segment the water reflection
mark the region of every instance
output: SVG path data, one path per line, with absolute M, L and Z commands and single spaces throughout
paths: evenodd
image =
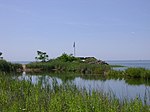
M 104 81 L 98 80 L 85 80 L 79 77 L 78 78 L 74 78 L 76 79 L 72 82 L 79 88 L 85 88 L 88 92 L 90 89 L 99 90 L 103 90 L 105 92 L 110 92 L 116 96 L 117 98 L 122 99 L 126 98 L 127 99 L 133 99 L 137 97 L 137 96 L 144 100 L 145 96 L 145 94 L 150 95 L 150 88 L 149 86 L 141 85 L 130 85 L 125 82 L 125 80 L 116 80 L 112 79 Z M 148 96 L 146 101 L 150 103 L 150 100 Z
M 59 77 L 59 78 L 55 75 L 30 75 L 23 73 L 22 75 L 17 78 L 20 80 L 25 80 L 29 81 L 33 84 L 43 83 L 42 84 L 43 86 L 47 86 L 48 85 L 52 87 L 52 85 L 55 78 L 55 81 L 57 81 L 58 85 L 69 82 L 70 84 L 70 82 L 74 84 L 79 88 L 83 88 L 87 90 L 88 92 L 94 90 L 99 91 L 103 90 L 103 92 L 110 93 L 110 92 L 115 95 L 115 96 L 121 100 L 125 98 L 130 100 L 131 99 L 135 99 L 136 97 L 140 97 L 143 101 L 143 103 L 145 99 L 148 104 L 150 104 L 150 86 L 146 86 L 145 84 L 133 85 L 128 84 L 124 79 L 118 80 L 120 79 L 108 79 L 104 80 L 84 79 L 81 77 L 75 77 L 68 80 L 65 79 L 65 81 Z M 64 74 L 63 76 L 65 77 Z
M 129 68 L 127 67 L 113 67 L 113 70 L 122 71 L 124 71 Z
M 29 81 L 33 84 L 35 85 L 39 83 L 42 83 L 43 86 L 47 86 L 48 85 L 52 87 L 53 81 L 55 80 L 56 81 L 58 85 L 62 84 L 62 80 L 56 77 L 54 77 L 46 75 L 29 75 L 24 72 L 23 73 L 22 75 L 17 78 L 20 80 L 24 80 Z
M 148 69 L 150 69 L 150 60 L 116 60 L 112 61 L 106 61 L 108 64 L 113 65 L 120 65 L 128 67 L 140 67 Z

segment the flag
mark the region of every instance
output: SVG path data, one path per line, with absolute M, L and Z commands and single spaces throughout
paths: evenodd
M 74 41 L 73 47 L 75 47 L 75 43 Z

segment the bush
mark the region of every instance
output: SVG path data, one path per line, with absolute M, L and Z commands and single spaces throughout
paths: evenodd
M 10 72 L 11 70 L 11 63 L 9 63 L 4 60 L 0 60 L 0 71 L 5 72 L 3 71 L 7 71 Z
M 69 55 L 65 53 L 63 54 L 59 57 L 55 59 L 63 62 L 68 62 L 79 61 L 80 59 L 75 57 L 71 55 Z
M 126 70 L 125 71 L 128 77 L 129 76 L 135 78 L 150 78 L 150 70 L 146 70 L 145 68 L 129 68 Z
M 16 72 L 18 68 L 19 69 L 22 69 L 22 65 L 20 64 L 13 64 L 4 60 L 0 60 L 0 71 L 3 72 Z
M 32 63 L 27 65 L 27 68 L 31 69 L 35 69 L 40 68 L 43 70 L 41 71 L 52 71 L 67 72 L 81 73 L 88 74 L 94 73 L 95 74 L 101 74 L 105 72 L 103 71 L 107 71 L 111 68 L 107 65 L 93 64 L 91 64 L 83 63 L 75 61 L 73 62 L 68 62 L 70 61 L 65 62 L 60 60 L 55 59 L 57 60 L 52 60 L 48 62 L 42 63 L 43 62 L 38 63 L 40 62 Z
M 119 71 L 113 70 L 109 70 L 107 74 L 109 78 L 110 77 L 125 77 L 125 75 L 124 71 Z

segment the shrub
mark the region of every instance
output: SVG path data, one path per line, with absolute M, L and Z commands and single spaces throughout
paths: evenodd
M 19 69 L 22 69 L 22 65 L 20 64 L 13 64 L 4 60 L 0 60 L 0 71 L 3 72 L 16 72 L 18 68 Z
M 95 64 L 90 64 L 78 62 L 76 61 L 72 62 L 66 61 L 68 62 L 64 62 L 60 60 L 55 59 L 57 60 L 53 60 L 48 62 L 41 62 L 31 63 L 27 65 L 27 68 L 33 69 L 40 68 L 43 70 L 41 71 L 53 71 L 68 72 L 80 73 L 89 74 L 93 73 L 97 74 L 101 74 L 105 72 L 103 71 L 107 71 L 111 68 L 107 65 Z
M 65 53 L 64 53 L 59 57 L 55 59 L 63 62 L 68 62 L 79 61 L 79 58 L 77 58 L 71 55 L 69 55 Z
M 145 68 L 129 68 L 126 70 L 125 71 L 128 77 L 129 76 L 135 78 L 150 78 L 150 70 L 146 70 Z

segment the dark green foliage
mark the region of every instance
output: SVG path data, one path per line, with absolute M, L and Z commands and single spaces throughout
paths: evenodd
M 109 65 L 103 61 L 97 59 L 93 57 L 83 57 L 77 58 L 71 55 L 68 55 L 64 53 L 59 57 L 55 59 L 50 60 L 47 62 L 41 62 L 31 63 L 27 65 L 27 69 L 28 67 L 31 71 L 33 70 L 34 72 L 34 69 L 39 69 L 42 73 L 42 71 L 65 72 L 70 72 L 84 74 L 99 74 L 99 75 L 104 77 L 104 78 L 108 77 L 123 78 L 138 78 L 149 79 L 150 77 L 150 70 L 147 70 L 143 68 L 129 68 L 123 71 L 118 71 L 110 69 L 113 67 L 123 67 L 118 65 L 113 66 Z
M 87 63 L 80 61 L 82 60 L 71 55 L 68 55 L 64 53 L 65 54 L 63 54 L 59 57 L 55 59 L 52 59 L 47 62 L 38 62 L 27 64 L 27 66 L 26 67 L 32 71 L 34 71 L 34 69 L 40 69 L 42 71 L 46 71 L 63 72 L 71 72 L 75 73 L 92 74 L 104 74 L 104 72 L 108 71 L 110 68 L 110 66 L 103 64 L 96 63 L 94 64 Z M 91 60 L 90 57 L 88 63 L 90 60 Z M 96 60 L 94 57 L 94 61 Z M 93 61 L 93 58 L 92 59 Z
M 45 53 L 47 52 L 37 51 L 37 54 L 38 56 L 34 58 L 37 60 L 44 62 L 48 61 L 48 55 Z
M 115 77 L 120 78 L 125 78 L 126 76 L 125 77 L 125 72 L 123 71 L 110 70 L 107 72 L 107 76 L 113 78 Z
M 146 70 L 145 68 L 127 68 L 129 69 L 125 70 L 127 76 L 135 78 L 150 78 L 150 70 Z
M 110 69 L 111 68 L 107 65 L 93 64 L 81 63 L 77 61 L 71 62 L 68 61 L 66 62 L 61 61 L 57 59 L 56 60 L 52 60 L 48 62 L 42 63 L 32 63 L 27 65 L 27 68 L 33 69 L 37 69 L 38 68 L 43 70 L 41 71 L 49 71 L 64 72 L 72 72 L 76 73 L 91 74 L 102 74 Z
M 18 64 L 13 64 L 4 60 L 0 60 L 0 71 L 3 72 L 15 72 L 19 69 L 22 69 L 22 65 Z
M 12 65 L 4 60 L 0 60 L 0 71 L 11 71 L 10 68 L 11 70 L 10 66 Z
M 133 78 L 129 77 L 131 78 L 125 78 L 125 82 L 131 85 L 137 85 L 135 86 L 139 85 L 143 85 L 142 84 L 149 86 L 150 86 L 150 82 L 149 79 L 147 79 L 139 78 L 141 79 L 137 78 Z
M 111 70 L 110 70 L 105 74 L 109 77 L 110 77 L 114 78 L 112 77 L 124 78 L 128 79 L 129 78 L 135 78 L 140 79 L 141 78 L 147 80 L 145 79 L 150 79 L 150 70 L 148 70 L 144 68 L 129 68 L 123 71 Z
M 55 59 L 63 62 L 68 62 L 79 61 L 79 58 L 74 57 L 73 55 L 69 55 L 65 53 L 64 53 L 59 57 Z
M 20 81 L 11 79 L 11 77 L 7 77 L 3 75 L 0 74 L 0 111 L 3 112 L 24 112 L 22 111 L 31 112 L 148 112 L 150 111 L 150 107 L 148 105 L 144 105 L 140 99 L 135 99 L 131 101 L 124 100 L 120 102 L 120 101 L 113 96 L 109 95 L 112 93 L 106 94 L 102 91 L 96 91 L 92 90 L 90 94 L 84 89 L 77 89 L 76 85 L 71 84 L 71 85 L 67 84 L 63 84 L 59 86 L 58 85 L 56 81 L 53 81 L 53 86 L 48 86 L 44 87 L 43 88 L 42 83 L 36 84 L 38 85 L 33 85 L 29 82 L 25 81 L 26 80 Z
M 85 63 L 88 63 L 97 61 L 97 59 L 93 57 L 85 59 Z
M 68 62 L 70 61 L 64 62 L 62 61 L 57 59 L 56 61 L 55 59 L 48 62 L 42 63 L 32 63 L 27 65 L 27 68 L 34 69 L 39 68 L 37 69 L 41 69 L 41 71 L 46 71 L 63 72 L 68 72 L 84 74 L 99 74 L 99 76 L 104 76 L 106 78 L 137 78 L 150 79 L 150 70 L 149 70 L 142 68 L 129 68 L 124 71 L 120 71 L 112 70 L 110 66 L 109 65 L 101 64 L 90 64 L 78 61 Z

